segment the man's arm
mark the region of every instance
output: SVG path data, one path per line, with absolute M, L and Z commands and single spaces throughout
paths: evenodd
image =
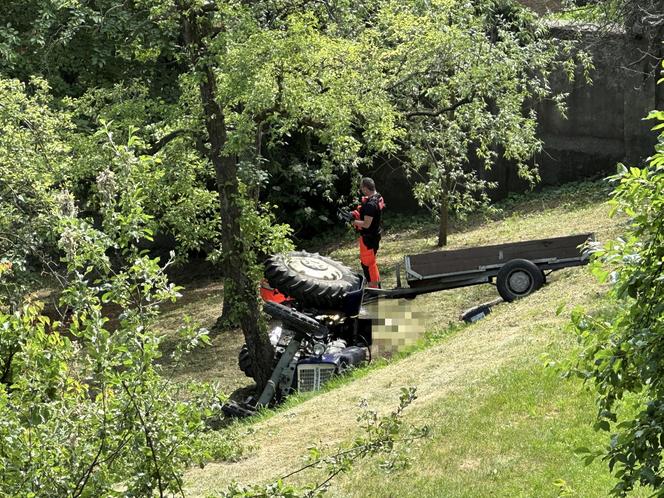
M 373 216 L 371 216 L 365 215 L 363 220 L 355 220 L 353 221 L 353 225 L 359 228 L 365 228 L 363 229 L 369 228 L 373 220 Z

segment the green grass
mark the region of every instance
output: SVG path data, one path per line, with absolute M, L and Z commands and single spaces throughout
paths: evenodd
M 547 17 L 554 20 L 560 20 L 586 24 L 597 24 L 600 28 L 606 25 L 614 25 L 618 26 L 622 21 L 623 15 L 621 11 L 622 2 L 612 0 L 595 3 L 590 3 L 584 6 L 570 7 L 558 12 L 551 13 Z
M 363 465 L 338 483 L 331 495 L 349 497 L 475 497 L 479 496 L 504 497 L 534 497 L 559 496 L 598 497 L 607 496 L 614 483 L 603 462 L 597 460 L 586 467 L 574 450 L 583 447 L 598 447 L 600 437 L 592 428 L 595 411 L 592 394 L 577 381 L 561 381 L 558 372 L 551 368 L 545 368 L 537 358 L 520 358 L 517 362 L 505 366 L 477 385 L 422 409 L 414 418 L 431 423 L 433 427 L 432 437 L 409 454 L 414 462 L 408 470 L 386 476 L 375 464 Z M 565 355 L 568 348 L 557 348 L 557 355 Z
M 414 463 L 410 469 L 385 475 L 373 461 L 365 462 L 336 482 L 330 493 L 335 496 L 580 496 L 606 496 L 613 481 L 602 461 L 586 467 L 573 450 L 581 446 L 595 448 L 607 443 L 606 435 L 592 431 L 594 409 L 592 396 L 576 381 L 562 381 L 554 370 L 544 367 L 543 354 L 557 361 L 571 355 L 575 341 L 565 329 L 571 307 L 578 305 L 595 308 L 605 291 L 583 267 L 554 272 L 545 288 L 519 302 L 498 305 L 488 317 L 467 327 L 458 321 L 459 311 L 497 297 L 493 286 L 476 286 L 422 296 L 408 304 L 427 315 L 427 335 L 405 353 L 356 371 L 329 384 L 322 392 L 290 397 L 286 404 L 231 429 L 244 433 L 242 458 L 236 462 L 218 462 L 190 472 L 187 477 L 188 495 L 201 496 L 225 487 L 233 479 L 243 482 L 268 482 L 299 467 L 309 445 L 319 443 L 331 449 L 350 441 L 359 430 L 356 420 L 360 400 L 367 399 L 370 406 L 382 413 L 395 408 L 400 387 L 416 385 L 419 397 L 406 413 L 407 421 L 432 425 L 432 439 L 410 448 Z M 450 239 L 450 248 L 556 236 L 593 231 L 600 241 L 618 235 L 621 221 L 608 218 L 607 187 L 600 183 L 580 183 L 506 199 L 492 215 L 482 214 L 454 224 Z M 436 225 L 421 216 L 411 221 L 400 219 L 385 236 L 378 259 L 387 287 L 395 282 L 390 267 L 407 254 L 435 250 Z M 175 372 L 176 376 L 214 378 L 228 389 L 248 381 L 236 367 L 236 356 L 242 338 L 238 330 L 215 336 L 212 349 L 200 351 L 184 372 Z M 208 321 L 219 312 L 220 289 L 207 294 L 205 282 L 196 290 L 198 298 L 187 300 L 165 319 L 172 320 L 191 307 Z M 359 269 L 353 233 L 320 250 Z M 314 473 L 293 478 L 296 483 L 310 482 L 321 476 Z M 567 310 L 560 315 L 555 312 L 562 303 Z M 204 311 L 214 305 L 214 313 Z

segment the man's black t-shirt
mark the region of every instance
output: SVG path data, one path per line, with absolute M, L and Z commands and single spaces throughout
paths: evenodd
M 372 238 L 380 238 L 381 228 L 382 197 L 377 193 L 372 196 L 363 203 L 359 211 L 360 219 L 364 220 L 365 216 L 369 216 L 373 218 L 369 227 L 361 229 L 361 234 L 364 236 L 368 236 Z

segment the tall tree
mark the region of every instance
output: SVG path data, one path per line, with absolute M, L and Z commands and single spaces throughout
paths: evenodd
M 281 247 L 273 241 L 283 239 L 284 227 L 271 226 L 248 183 L 260 174 L 269 149 L 287 144 L 293 135 L 307 136 L 319 144 L 321 172 L 331 172 L 336 164 L 349 169 L 376 153 L 406 155 L 411 168 L 425 169 L 426 178 L 417 193 L 441 214 L 441 243 L 445 242 L 447 210 L 470 209 L 488 185 L 466 167 L 471 151 L 489 166 L 499 146 L 505 156 L 516 161 L 525 177 L 536 178 L 536 172 L 527 161 L 539 144 L 534 135 L 535 115 L 523 112 L 530 98 L 548 96 L 545 75 L 554 63 L 558 48 L 542 39 L 543 31 L 516 8 L 494 16 L 509 1 L 485 0 L 471 4 L 442 0 L 428 2 L 381 0 L 354 5 L 346 1 L 328 2 L 207 0 L 100 0 L 84 4 L 55 3 L 45 0 L 19 0 L 6 15 L 9 26 L 0 29 L 6 43 L 0 47 L 11 55 L 0 69 L 21 76 L 41 69 L 62 87 L 58 95 L 84 95 L 72 103 L 77 110 L 79 130 L 90 135 L 98 126 L 95 114 L 105 114 L 117 132 L 131 125 L 136 128 L 133 145 L 160 160 L 147 163 L 145 181 L 157 199 L 163 195 L 174 205 L 191 206 L 175 231 L 186 234 L 187 224 L 203 228 L 183 237 L 219 237 L 218 252 L 226 276 L 224 310 L 239 319 L 256 366 L 257 381 L 261 386 L 268 378 L 272 354 L 262 323 L 257 294 L 261 253 Z M 92 158 L 80 176 L 92 182 L 107 159 L 95 152 L 95 140 L 81 139 L 76 150 Z M 154 203 L 154 215 L 171 220 L 186 212 Z M 202 202 L 202 212 L 218 217 L 218 231 L 196 213 L 196 202 Z M 211 197 L 203 195 L 208 178 L 214 178 L 218 197 L 213 208 Z M 176 189 L 165 185 L 179 170 L 188 172 Z M 84 47 L 91 47 L 95 64 L 80 64 Z M 209 164 L 210 176 L 191 164 Z M 190 240 L 187 248 L 201 247 L 201 243 Z M 15 55 L 30 53 L 25 61 Z M 96 187 L 88 187 L 94 199 Z
M 181 16 L 184 43 L 195 80 L 198 84 L 209 143 L 209 158 L 215 170 L 221 205 L 223 266 L 229 272 L 225 287 L 233 297 L 232 308 L 241 310 L 239 317 L 252 357 L 259 367 L 256 379 L 260 386 L 268 380 L 273 350 L 261 326 L 261 315 L 256 293 L 256 279 L 260 272 L 256 267 L 256 256 L 247 245 L 240 221 L 242 200 L 239 164 L 241 157 L 253 159 L 252 167 L 257 167 L 262 153 L 261 140 L 278 140 L 304 128 L 311 130 L 328 147 L 331 159 L 349 158 L 359 149 L 361 141 L 354 137 L 354 126 L 363 126 L 367 146 L 379 149 L 389 146 L 389 134 L 393 132 L 391 110 L 382 91 L 368 79 L 361 53 L 363 43 L 319 29 L 323 11 L 315 9 L 296 12 L 298 6 L 284 3 L 285 13 L 276 13 L 273 6 L 266 21 L 258 4 L 249 8 L 239 4 L 206 7 L 179 2 L 176 6 Z M 385 112 L 381 115 L 375 113 L 381 107 Z
M 126 59 L 129 67 L 141 66 L 134 76 L 154 102 L 161 102 L 163 88 L 171 89 L 167 97 L 181 111 L 177 115 L 161 106 L 154 116 L 134 116 L 134 125 L 148 125 L 155 131 L 153 145 L 144 149 L 158 155 L 182 140 L 189 140 L 212 166 L 219 197 L 221 260 L 226 275 L 224 308 L 239 318 L 256 365 L 257 383 L 266 383 L 273 352 L 263 328 L 257 294 L 257 281 L 260 275 L 259 252 L 274 240 L 275 230 L 261 241 L 253 233 L 261 210 L 248 200 L 241 173 L 260 169 L 264 148 L 284 140 L 293 133 L 312 134 L 323 146 L 326 169 L 334 162 L 353 161 L 360 149 L 386 151 L 392 144 L 394 113 L 376 78 L 381 74 L 367 72 L 367 41 L 354 39 L 335 26 L 332 11 L 320 4 L 285 2 L 258 3 L 141 0 L 133 3 L 105 0 L 71 9 L 35 0 L 39 16 L 60 21 L 47 23 L 39 39 L 58 41 L 48 50 L 58 49 L 63 58 L 100 23 L 114 18 L 115 31 L 97 30 L 102 38 L 93 43 L 113 47 L 101 61 L 101 66 Z M 30 38 L 19 36 L 14 48 L 19 51 L 30 45 Z M 118 90 L 95 90 L 98 99 L 107 99 Z M 129 84 L 127 73 L 118 71 L 118 81 L 126 88 Z M 169 66 L 170 76 L 160 80 L 160 66 Z M 110 81 L 97 74 L 93 76 L 103 85 Z M 342 6 L 337 12 L 347 14 L 350 10 Z M 58 36 L 67 27 L 68 37 Z M 104 106 L 97 103 L 87 110 Z M 88 74 L 80 67 L 77 74 Z

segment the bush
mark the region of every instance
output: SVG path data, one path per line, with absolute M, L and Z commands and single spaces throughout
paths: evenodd
M 664 475 L 662 456 L 664 449 L 664 326 L 664 133 L 660 133 L 655 153 L 644 168 L 619 166 L 619 172 L 611 179 L 617 184 L 612 195 L 613 213 L 621 212 L 630 219 L 625 237 L 608 242 L 597 254 L 592 269 L 601 280 L 611 282 L 610 298 L 614 301 L 608 316 L 591 316 L 579 310 L 573 313 L 573 324 L 583 348 L 573 372 L 594 384 L 598 394 L 598 412 L 596 428 L 611 432 L 610 445 L 603 451 L 590 457 L 602 455 L 619 481 L 613 489 L 614 494 L 624 496 L 638 484 L 653 488 L 659 497 L 663 495 Z M 648 116 L 661 122 L 654 129 L 664 129 L 664 112 L 656 111 Z M 629 410 L 620 410 L 627 405 Z

